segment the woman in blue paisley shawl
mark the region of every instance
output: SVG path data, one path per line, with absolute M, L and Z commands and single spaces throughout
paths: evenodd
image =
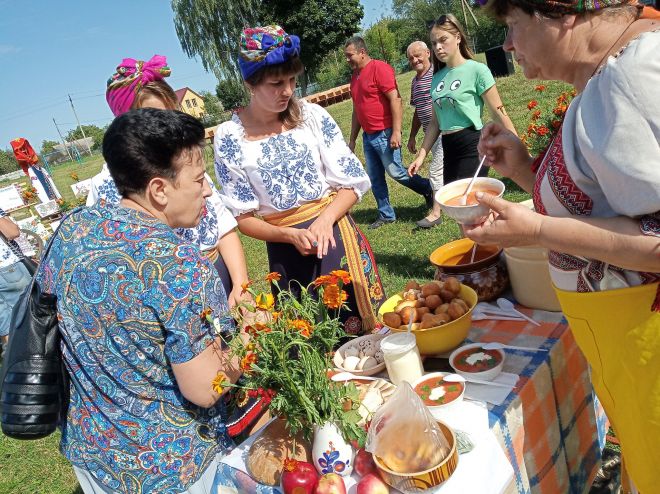
M 303 287 L 319 276 L 341 269 L 350 271 L 352 283 L 347 286 L 349 311 L 343 311 L 342 320 L 347 333 L 358 334 L 374 330 L 374 313 L 384 298 L 383 289 L 369 244 L 347 212 L 370 188 L 370 181 L 362 165 L 346 144 L 339 128 L 330 115 L 320 106 L 297 100 L 294 95 L 297 76 L 304 69 L 299 57 L 300 43 L 298 36 L 287 34 L 279 25 L 246 29 L 242 34 L 239 61 L 244 81 L 250 93 L 250 104 L 217 128 L 215 135 L 215 168 L 224 202 L 237 218 L 239 229 L 246 235 L 266 241 L 270 270 L 282 274 L 280 285 L 289 287 L 295 292 L 299 282 Z
M 222 283 L 210 260 L 204 257 L 196 246 L 183 241 L 173 229 L 198 226 L 211 190 L 206 179 L 202 149 L 205 129 L 197 119 L 181 112 L 139 108 L 117 117 L 104 135 L 103 153 L 122 200 L 118 203 L 100 201 L 91 207 L 76 210 L 63 220 L 48 255 L 43 259 L 36 278 L 43 292 L 56 295 L 63 362 L 70 377 L 70 400 L 66 420 L 62 425 L 61 450 L 70 461 L 84 493 L 115 493 L 206 494 L 210 491 L 217 466 L 217 456 L 232 444 L 227 432 L 226 413 L 221 397 L 228 382 L 235 382 L 240 375 L 239 364 L 222 343 L 220 336 L 236 332 Z M 246 340 L 242 331 L 233 336 Z
M 242 291 L 241 285 L 247 281 L 248 276 L 243 247 L 236 231 L 236 222 L 224 205 L 209 176 L 206 176 L 213 194 L 207 199 L 204 216 L 195 228 L 180 228 L 176 231 L 182 238 L 199 247 L 202 251 L 214 264 L 221 277 L 230 305 L 234 306 L 251 295 Z M 163 78 L 170 76 L 171 71 L 164 56 L 156 55 L 146 62 L 129 58 L 124 59 L 107 83 L 106 99 L 115 117 L 131 109 L 140 108 L 180 109 L 176 94 Z M 101 199 L 118 204 L 121 198 L 105 164 L 103 170 L 93 178 L 87 202 L 89 207 Z

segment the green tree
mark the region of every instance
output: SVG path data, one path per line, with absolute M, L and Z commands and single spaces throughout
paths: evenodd
M 257 24 L 257 10 L 261 4 L 261 0 L 245 0 L 241 1 L 223 0 L 172 0 L 171 4 L 174 12 L 174 21 L 176 32 L 184 52 L 190 57 L 199 56 L 205 69 L 214 73 L 218 80 L 225 78 L 241 78 L 237 63 L 237 46 L 241 31 L 245 26 Z
M 382 60 L 394 66 L 397 65 L 401 58 L 401 52 L 398 48 L 395 34 L 389 30 L 389 20 L 384 19 L 371 26 L 364 34 L 364 39 L 371 57 Z
M 93 141 L 92 149 L 96 150 L 100 148 L 102 144 L 104 134 L 107 127 L 102 128 L 95 125 L 81 125 L 87 138 L 91 137 Z M 68 132 L 65 137 L 67 142 L 84 138 L 80 128 L 76 127 Z
M 201 120 L 206 127 L 218 124 L 226 120 L 226 113 L 221 102 L 217 96 L 208 91 L 202 91 L 200 94 L 204 102 L 204 107 L 205 111 Z
M 0 174 L 5 174 L 19 169 L 18 163 L 16 160 L 12 150 L 8 149 L 0 150 Z
M 319 91 L 327 90 L 350 82 L 352 71 L 349 65 L 346 63 L 342 46 L 330 53 L 323 59 L 317 72 L 316 81 Z
M 53 152 L 55 147 L 59 144 L 57 141 L 45 140 L 43 140 L 41 146 L 41 153 L 47 154 Z
M 222 104 L 226 110 L 233 110 L 240 107 L 246 106 L 249 102 L 249 98 L 246 90 L 244 84 L 240 81 L 233 79 L 223 79 L 218 84 L 216 88 L 216 94 Z
M 303 0 L 295 3 L 288 0 L 272 0 L 262 3 L 261 19 L 270 23 L 282 23 L 287 32 L 298 35 L 301 39 L 301 60 L 307 69 L 300 81 L 303 94 L 307 93 L 306 89 L 309 79 L 315 77 L 324 58 L 338 47 L 342 46 L 346 39 L 358 31 L 364 12 L 359 0 Z

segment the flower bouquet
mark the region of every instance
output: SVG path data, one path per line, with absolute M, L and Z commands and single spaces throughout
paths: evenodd
M 236 339 L 229 343 L 240 360 L 243 377 L 240 386 L 250 397 L 260 397 L 268 403 L 271 414 L 284 420 L 289 433 L 294 436 L 300 432 L 310 440 L 314 426 L 321 426 L 327 423 L 335 423 L 345 440 L 364 444 L 365 432 L 357 423 L 362 419 L 359 413 L 359 393 L 355 385 L 331 382 L 327 373 L 332 367 L 332 353 L 340 338 L 346 335 L 339 320 L 339 311 L 343 309 L 347 294 L 342 288 L 351 281 L 348 271 L 338 270 L 318 278 L 307 287 L 302 287 L 298 297 L 278 285 L 279 273 L 269 273 L 265 279 L 278 287 L 277 305 L 272 294 L 254 291 L 251 281 L 243 285 L 243 290 L 253 295 L 254 303 L 243 303 L 234 314 L 245 327 L 249 337 L 247 345 Z
M 556 104 L 551 108 L 546 105 L 541 104 L 536 100 L 528 101 L 527 108 L 530 113 L 530 122 L 525 133 L 521 137 L 522 142 L 527 146 L 529 151 L 532 156 L 536 157 L 546 149 L 556 134 L 560 127 L 571 100 L 576 94 L 575 89 L 570 92 L 562 92 L 556 99 Z M 535 90 L 541 93 L 547 90 L 546 85 L 536 85 Z

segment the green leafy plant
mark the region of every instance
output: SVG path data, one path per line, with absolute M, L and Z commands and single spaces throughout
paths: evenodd
M 252 289 L 252 281 L 242 287 L 254 297 L 254 304 L 244 304 L 236 314 L 250 336 L 247 346 L 236 339 L 229 343 L 240 359 L 245 381 L 241 386 L 249 396 L 260 396 L 268 402 L 271 413 L 284 419 L 290 433 L 294 435 L 300 431 L 309 438 L 314 426 L 332 422 L 339 428 L 345 439 L 363 444 L 366 432 L 357 424 L 361 417 L 357 410 L 360 404 L 358 389 L 352 384 L 335 383 L 328 378 L 328 370 L 333 367 L 331 359 L 333 349 L 345 334 L 338 317 L 347 296 L 342 287 L 351 280 L 348 272 L 339 270 L 320 277 L 307 287 L 301 287 L 299 297 L 288 290 L 280 289 L 276 308 L 274 297 L 269 293 L 258 293 Z M 280 277 L 279 273 L 270 273 L 265 280 L 277 284 Z
M 546 149 L 561 126 L 562 122 L 571 100 L 576 95 L 575 90 L 568 92 L 562 92 L 556 99 L 556 104 L 552 107 L 547 104 L 542 104 L 538 101 L 534 99 L 529 101 L 527 105 L 528 112 L 530 113 L 530 122 L 527 128 L 526 133 L 522 135 L 522 142 L 526 144 L 531 155 L 536 156 Z M 547 90 L 546 85 L 536 85 L 535 90 L 541 93 Z M 546 98 L 545 101 L 551 101 Z

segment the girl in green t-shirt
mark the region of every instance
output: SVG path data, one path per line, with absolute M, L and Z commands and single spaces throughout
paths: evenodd
M 456 18 L 450 13 L 441 16 L 430 25 L 430 39 L 433 53 L 434 75 L 431 87 L 431 94 L 436 118 L 430 122 L 422 145 L 415 159 L 408 168 L 409 175 L 414 175 L 420 167 L 433 144 L 441 132 L 444 157 L 444 183 L 473 176 L 479 163 L 477 147 L 483 123 L 481 117 L 484 104 L 488 107 L 493 119 L 516 134 L 515 129 L 505 110 L 496 87 L 494 78 L 487 66 L 474 60 L 462 27 Z M 439 205 L 425 218 L 430 222 L 438 222 L 440 211 Z M 487 175 L 489 169 L 484 166 L 479 175 Z

